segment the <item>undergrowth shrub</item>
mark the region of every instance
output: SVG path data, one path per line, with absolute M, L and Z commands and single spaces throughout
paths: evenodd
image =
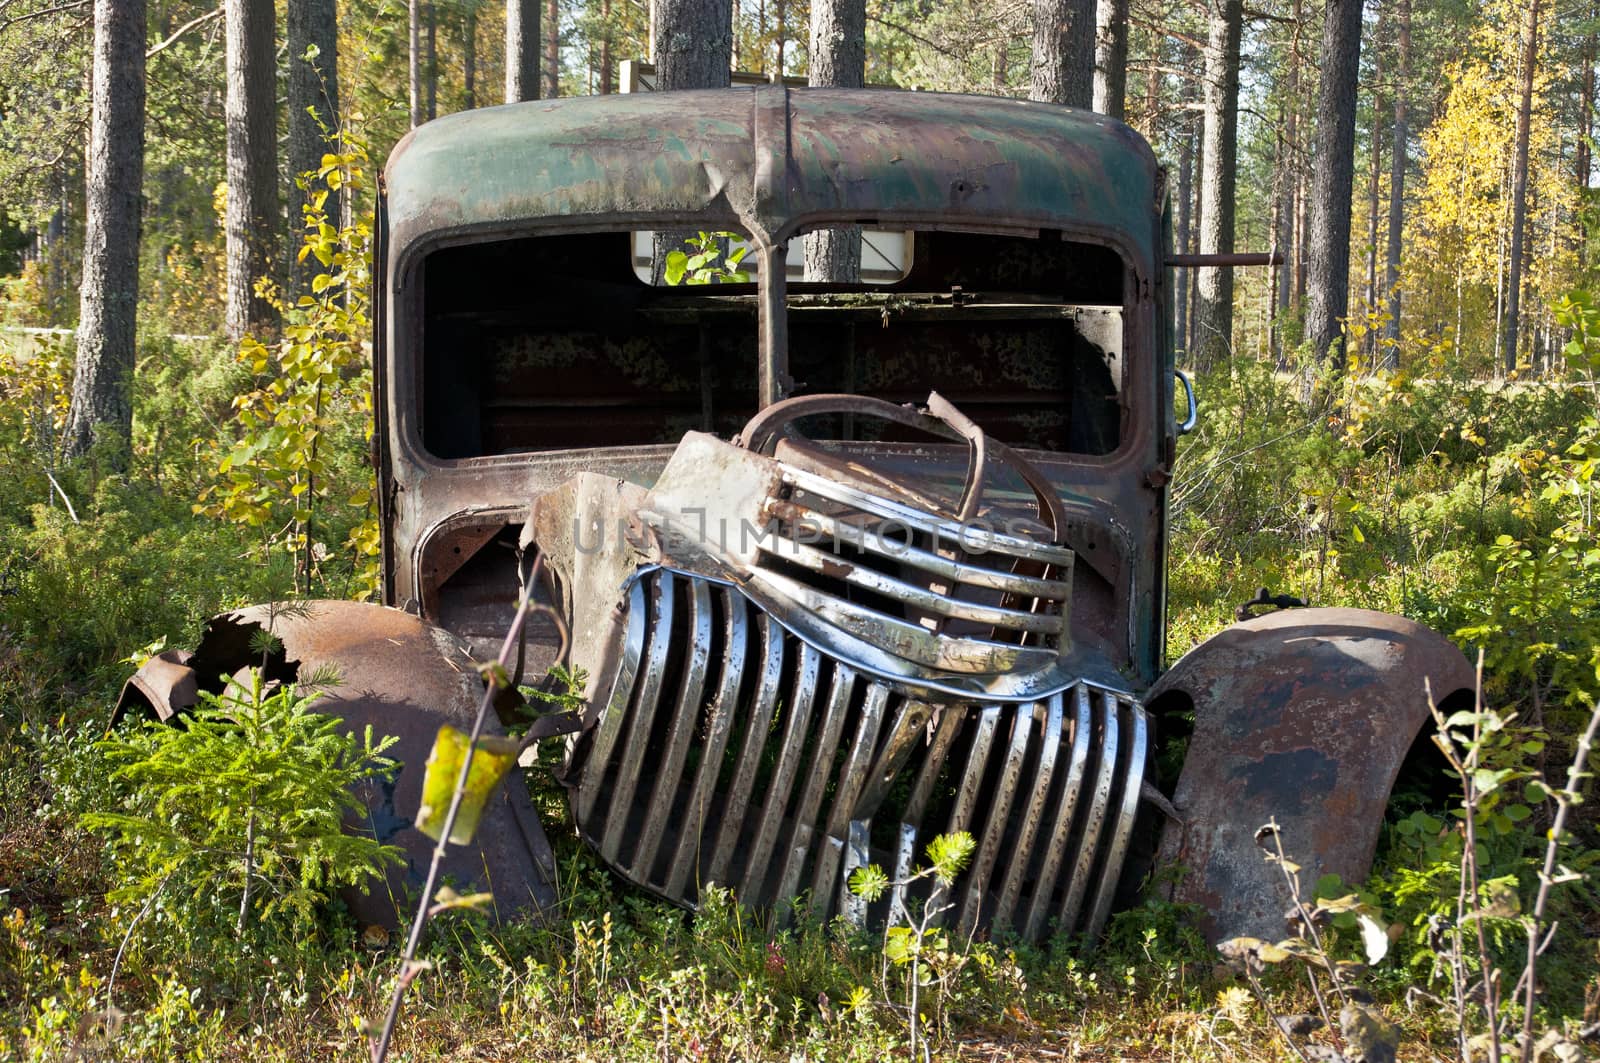
M 362 779 L 391 773 L 395 763 L 382 755 L 394 739 L 375 741 L 370 726 L 361 738 L 345 732 L 339 719 L 311 711 L 319 686 L 331 685 L 331 677 L 312 678 L 310 687 L 268 683 L 252 668 L 243 679 L 232 678 L 220 696 L 201 691 L 201 703 L 171 725 L 145 723 L 107 738 L 99 744 L 123 790 L 118 809 L 86 813 L 84 825 L 107 836 L 122 879 L 107 897 L 145 923 L 145 941 L 162 941 L 183 957 L 233 951 L 240 943 L 302 940 L 317 936 L 322 905 L 341 886 L 365 884 L 398 856 L 398 850 L 343 828 L 343 814 L 361 809 L 351 790 Z

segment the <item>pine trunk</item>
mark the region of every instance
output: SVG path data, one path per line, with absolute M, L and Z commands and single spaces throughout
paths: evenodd
M 1212 12 L 1205 63 L 1200 223 L 1200 254 L 1226 254 L 1234 251 L 1235 198 L 1240 39 L 1242 24 L 1242 0 L 1221 0 L 1221 7 Z M 1202 267 L 1197 272 L 1197 289 L 1195 366 L 1203 371 L 1219 363 L 1232 352 L 1233 278 L 1230 268 Z
M 431 0 L 426 5 L 425 15 L 426 20 L 424 83 L 424 105 L 425 119 L 431 121 L 437 117 L 438 60 L 437 55 L 437 5 Z
M 505 102 L 510 103 L 538 99 L 540 86 L 540 11 L 539 0 L 506 0 L 505 59 Z
M 1387 319 L 1384 326 L 1384 347 L 1382 363 L 1386 369 L 1399 369 L 1399 343 L 1402 302 L 1399 283 L 1404 204 L 1404 191 L 1408 141 L 1407 88 L 1410 75 L 1411 0 L 1398 0 L 1397 14 L 1398 26 L 1390 178 L 1384 284 L 1387 295 Z
M 1304 156 L 1299 118 L 1301 93 L 1300 82 L 1303 20 L 1303 0 L 1294 0 L 1292 11 L 1293 28 L 1283 102 L 1285 110 L 1284 130 L 1285 148 L 1282 195 L 1284 199 L 1285 263 L 1279 269 L 1278 316 L 1286 326 L 1299 304 L 1304 292 L 1303 269 L 1304 215 L 1301 188 L 1302 161 Z M 1286 357 L 1287 350 L 1280 352 L 1280 357 Z
M 809 85 L 860 88 L 864 85 L 866 0 L 811 0 Z M 853 283 L 860 281 L 862 234 L 859 226 L 843 226 L 812 232 L 805 237 L 805 281 Z
M 1288 250 L 1294 243 L 1294 152 L 1288 130 L 1291 123 L 1285 119 L 1285 130 L 1279 137 L 1276 180 L 1278 185 L 1277 203 L 1274 209 L 1275 221 L 1272 242 L 1274 250 L 1284 253 L 1284 261 L 1274 268 L 1275 317 L 1271 347 L 1275 363 L 1281 371 L 1288 363 L 1289 346 L 1285 332 L 1290 314 L 1292 286 L 1292 266 Z
M 1153 143 L 1158 140 L 1158 130 L 1161 111 L 1161 96 L 1163 88 L 1163 76 L 1161 67 L 1164 60 L 1163 51 L 1163 38 L 1153 35 L 1151 42 L 1152 50 L 1145 85 L 1144 110 L 1140 127 L 1146 138 Z
M 408 115 L 411 128 L 417 127 L 422 121 L 421 70 L 421 5 L 424 0 L 408 0 Z
M 329 191 L 323 210 L 336 225 L 341 216 L 338 191 L 330 191 L 313 177 L 304 176 L 321 168 L 322 155 L 338 151 L 339 113 L 336 4 L 333 0 L 290 0 L 286 6 L 288 127 L 289 244 L 294 293 L 307 293 L 320 264 L 310 255 L 302 263 L 295 260 L 304 232 L 305 207 L 316 191 Z
M 1382 41 L 1386 21 L 1384 8 L 1380 6 L 1373 48 L 1372 122 L 1369 137 L 1369 180 L 1367 221 L 1366 266 L 1363 315 L 1370 323 L 1378 308 L 1377 242 L 1378 234 L 1381 170 L 1381 143 Z M 1375 365 L 1377 330 L 1373 328 L 1363 332 L 1363 352 L 1368 365 Z
M 732 48 L 732 0 L 657 0 L 655 11 L 658 20 L 653 29 L 657 91 L 704 88 L 721 88 L 729 86 Z
M 1587 203 L 1592 164 L 1591 139 L 1593 135 L 1596 92 L 1597 35 L 1592 31 L 1586 38 L 1581 60 L 1583 72 L 1581 92 L 1579 134 L 1576 147 L 1574 172 L 1580 192 L 1580 201 Z M 1587 266 L 1588 229 L 1585 212 L 1579 212 L 1577 219 L 1577 254 L 1580 270 Z M 1599 9 L 1590 18 L 1600 14 Z
M 1180 253 L 1188 253 L 1191 245 L 1193 182 L 1194 133 L 1186 111 L 1183 130 L 1180 136 L 1178 182 L 1178 216 L 1174 243 Z M 1188 267 L 1180 267 L 1175 271 L 1174 288 L 1175 315 L 1174 330 L 1175 342 L 1186 358 L 1190 351 L 1189 336 L 1189 311 L 1191 271 Z
M 1524 234 L 1527 216 L 1529 150 L 1532 89 L 1537 55 L 1536 48 L 1540 0 L 1531 0 L 1525 18 L 1520 93 L 1517 115 L 1512 182 L 1511 237 L 1506 300 L 1506 322 L 1503 335 L 1503 365 L 1508 374 L 1515 370 L 1517 361 L 1525 243 Z
M 1179 253 L 1188 253 L 1192 250 L 1195 135 L 1192 105 L 1195 98 L 1195 79 L 1193 75 L 1193 46 L 1184 45 L 1181 59 L 1186 75 L 1182 81 L 1179 133 L 1178 214 L 1175 241 Z M 1190 303 L 1192 296 L 1192 269 L 1182 266 L 1176 272 L 1174 287 L 1175 315 L 1175 343 L 1184 354 L 1186 363 L 1192 351 L 1190 340 Z
M 1125 115 L 1126 74 L 1128 51 L 1129 0 L 1098 0 L 1096 7 L 1095 59 L 1093 81 L 1093 110 L 1121 120 Z
M 1345 355 L 1341 321 L 1348 313 L 1351 211 L 1353 186 L 1354 138 L 1362 6 L 1360 0 L 1327 0 L 1322 45 L 1322 81 L 1319 89 L 1316 140 L 1307 255 L 1308 280 L 1306 338 L 1318 363 L 1329 357 L 1337 370 L 1344 369 Z
M 732 0 L 655 0 L 652 7 L 652 59 L 656 69 L 657 91 L 666 91 L 729 87 L 732 50 Z M 656 232 L 654 242 L 654 271 L 657 283 L 661 282 L 668 252 L 683 248 L 683 241 L 691 232 Z
M 144 153 L 146 12 L 144 0 L 95 0 L 90 129 L 87 156 L 86 218 L 76 358 L 70 410 L 64 443 L 67 455 L 84 454 L 102 432 L 115 437 L 112 461 L 125 468 L 132 417 L 132 389 L 135 360 L 142 174 Z
M 1034 28 L 1031 58 L 1030 99 L 1088 109 L 1093 103 L 1093 72 L 1095 56 L 1095 0 L 1033 0 Z
M 476 109 L 477 53 L 477 9 L 475 0 L 468 0 L 465 8 L 462 43 L 463 48 L 464 88 L 464 109 Z
M 559 97 L 560 66 L 559 35 L 560 14 L 559 0 L 548 0 L 543 38 L 544 68 L 543 98 L 552 99 Z
M 601 15 L 602 27 L 599 45 L 599 94 L 609 94 L 613 93 L 613 67 L 611 17 L 611 0 L 601 0 Z
M 247 333 L 265 337 L 274 327 L 272 307 L 253 292 L 257 280 L 274 276 L 274 242 L 281 231 L 276 178 L 276 127 L 274 15 L 273 0 L 227 0 L 225 15 L 226 57 L 226 166 L 227 170 L 226 235 L 226 332 L 235 343 Z

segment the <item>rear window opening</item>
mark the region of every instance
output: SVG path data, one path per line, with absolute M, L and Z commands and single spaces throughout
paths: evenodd
M 421 426 L 424 449 L 444 460 L 611 446 L 674 444 L 690 429 L 732 436 L 757 410 L 759 310 L 755 255 L 738 258 L 745 234 L 608 232 L 526 237 L 440 249 L 422 262 Z M 1047 232 L 1035 236 L 932 230 L 890 232 L 851 226 L 837 230 L 862 241 L 861 263 L 840 280 L 807 280 L 805 236 L 791 242 L 787 273 L 788 369 L 795 394 L 842 392 L 913 403 L 938 390 L 997 438 L 1023 448 L 1096 456 L 1115 452 L 1123 436 L 1123 312 L 1126 266 L 1114 251 Z M 814 439 L 899 440 L 897 426 L 839 418 L 799 426 Z

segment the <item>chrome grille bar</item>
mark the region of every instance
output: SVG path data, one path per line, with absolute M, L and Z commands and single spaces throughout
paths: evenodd
M 815 693 L 819 688 L 821 656 L 808 645 L 801 645 L 779 760 L 767 793 L 752 851 L 745 869 L 740 895 L 750 903 L 763 903 L 766 899 L 763 890 L 769 876 L 769 865 L 785 815 L 788 800 L 803 751 Z
M 972 864 L 954 883 L 952 919 L 965 931 L 1007 925 L 1034 941 L 1059 933 L 1096 935 L 1104 926 L 1130 839 L 1149 742 L 1144 712 L 1127 696 L 1083 682 L 1039 701 L 1016 703 L 935 702 L 871 677 L 800 640 L 731 586 L 658 568 L 640 575 L 627 591 L 626 642 L 597 725 L 573 746 L 569 768 L 579 829 L 625 877 L 674 900 L 693 906 L 705 882 L 734 883 L 743 902 L 780 908 L 810 887 L 809 910 L 819 918 L 883 919 L 913 903 L 900 889 L 872 906 L 849 894 L 845 882 L 852 869 L 874 861 L 906 879 L 935 835 L 966 829 L 978 840 Z
M 759 545 L 763 551 L 798 564 L 813 571 L 841 579 L 844 583 L 895 599 L 913 608 L 948 617 L 957 617 L 977 623 L 1023 631 L 1054 635 L 1059 632 L 1062 621 L 1060 615 L 1027 612 L 990 606 L 954 599 L 891 577 L 868 567 L 857 565 L 809 545 L 793 541 L 770 543 L 764 541 Z
M 1088 689 L 1081 684 L 1071 692 L 1074 713 L 1071 734 L 1072 745 L 1067 773 L 1060 796 L 1055 801 L 1056 813 L 1048 840 L 1044 847 L 1045 858 L 1039 881 L 1054 883 L 1067 860 L 1069 836 L 1081 793 L 1085 769 L 1089 754 L 1091 711 Z M 1036 940 L 1042 935 L 1048 915 L 1049 891 L 1035 887 L 1023 931 L 1025 938 Z
M 962 562 L 897 541 L 892 552 L 895 560 L 951 582 L 1031 596 L 1037 596 L 1064 601 L 1070 597 L 1070 581 L 1048 579 Z M 865 552 L 874 538 L 882 539 L 883 527 L 865 527 L 838 519 L 832 515 L 791 502 L 773 503 L 772 510 L 793 528 L 804 526 L 814 528 L 830 543 L 849 545 Z M 763 540 L 755 545 L 772 553 L 773 547 Z M 987 540 L 981 540 L 971 545 L 987 546 Z
M 666 892 L 670 895 L 683 895 L 705 825 L 737 704 L 747 656 L 747 626 L 744 598 L 723 587 L 718 596 L 723 606 L 725 621 L 723 678 L 709 710 L 710 716 L 692 795 L 667 878 Z
M 727 793 L 724 808 L 741 810 L 752 807 L 751 796 L 779 697 L 784 661 L 784 641 L 782 631 L 767 613 L 757 611 L 756 615 L 761 637 L 760 675 L 757 688 L 746 718 L 743 748 L 733 781 Z M 723 816 L 710 865 L 707 881 L 726 885 L 744 816 L 729 814 Z M 740 710 L 738 705 L 729 705 L 729 717 Z
M 645 821 L 633 858 L 632 867 L 641 880 L 649 881 L 668 821 L 673 811 L 674 801 L 690 745 L 697 736 L 697 723 L 710 662 L 712 625 L 710 584 L 702 580 L 690 580 L 688 624 L 690 636 L 686 661 L 675 711 L 668 721 L 668 742 L 666 752 L 656 771 L 656 780 L 646 812 Z
M 622 841 L 628 825 L 627 816 L 640 775 L 640 766 L 649 736 L 669 656 L 675 579 L 669 572 L 648 581 L 652 620 L 647 656 L 642 666 L 645 678 L 629 714 L 628 731 L 621 764 L 612 795 L 601 847 L 602 855 L 612 863 L 620 863 Z
M 959 546 L 972 534 L 971 528 L 955 521 L 938 518 L 924 511 L 785 464 L 783 468 L 783 480 L 809 494 L 896 522 Z M 985 534 L 984 542 L 988 552 L 1070 568 L 1074 559 L 1074 553 L 1067 547 L 1043 543 L 996 531 Z

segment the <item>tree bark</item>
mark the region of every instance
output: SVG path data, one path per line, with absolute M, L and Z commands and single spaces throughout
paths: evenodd
M 720 88 L 729 86 L 732 43 L 732 0 L 658 0 L 655 10 L 658 21 L 654 28 L 654 60 L 658 91 L 703 88 Z
M 1288 301 L 1285 308 L 1299 314 L 1303 311 L 1305 291 L 1306 194 L 1305 179 L 1307 152 L 1305 144 L 1305 127 L 1301 120 L 1303 109 L 1303 98 L 1301 74 L 1303 49 L 1304 9 L 1303 0 L 1294 0 L 1292 14 L 1294 24 L 1291 59 L 1286 95 L 1288 110 L 1286 133 L 1289 163 L 1289 190 L 1292 212 L 1291 239 L 1287 257 L 1288 279 Z
M 728 87 L 731 82 L 732 30 L 732 0 L 654 0 L 652 8 L 652 59 L 656 69 L 657 91 L 666 91 Z M 654 240 L 654 271 L 656 283 L 660 283 L 669 251 L 682 248 L 687 233 L 680 231 L 656 232 Z
M 1096 7 L 1096 28 L 1092 102 L 1094 111 L 1122 120 L 1125 116 L 1126 77 L 1128 53 L 1129 0 L 1098 0 Z
M 599 45 L 599 94 L 612 94 L 614 81 L 613 66 L 611 18 L 611 0 L 601 0 L 601 20 L 602 26 Z
M 294 294 L 306 293 L 320 266 L 312 256 L 298 263 L 295 254 L 304 235 L 305 206 L 318 190 L 329 192 L 323 209 L 335 225 L 341 216 L 338 191 L 329 191 L 308 174 L 320 169 L 323 154 L 338 151 L 339 100 L 337 76 L 337 25 L 335 0 L 289 0 L 286 6 L 288 125 L 288 167 L 290 254 Z
M 1289 250 L 1294 242 L 1295 169 L 1294 152 L 1289 133 L 1291 123 L 1286 114 L 1283 132 L 1279 134 L 1277 175 L 1278 190 L 1272 246 L 1284 254 L 1284 263 L 1274 267 L 1275 295 L 1275 317 L 1270 346 L 1277 367 L 1281 370 L 1287 365 L 1289 346 L 1286 333 L 1291 303 L 1292 283 L 1292 265 Z
M 1387 295 L 1387 317 L 1383 331 L 1384 344 L 1382 365 L 1391 371 L 1399 368 L 1399 343 L 1402 302 L 1399 283 L 1404 204 L 1404 190 L 1408 143 L 1407 89 L 1410 74 L 1411 18 L 1411 0 L 1398 0 L 1396 15 L 1398 21 L 1390 179 L 1384 284 Z
M 425 119 L 431 121 L 437 117 L 438 60 L 437 55 L 437 4 L 432 0 L 428 1 L 425 11 L 426 27 L 424 77 L 424 107 Z
M 1381 169 L 1381 138 L 1382 46 L 1387 11 L 1380 3 L 1373 48 L 1372 122 L 1369 137 L 1369 177 L 1367 221 L 1366 270 L 1363 312 L 1370 322 L 1378 307 L 1377 243 L 1378 235 Z M 1376 365 L 1377 339 L 1376 327 L 1364 331 L 1362 341 L 1363 351 L 1368 364 Z
M 1523 33 L 1524 39 L 1520 91 L 1516 125 L 1512 182 L 1511 241 L 1508 269 L 1506 322 L 1503 334 L 1503 366 L 1508 374 L 1515 370 L 1517 361 L 1523 273 L 1524 231 L 1527 217 L 1529 150 L 1532 89 L 1537 58 L 1536 48 L 1540 0 L 1531 0 L 1527 10 Z
M 414 129 L 422 123 L 421 70 L 421 5 L 424 0 L 408 0 L 408 111 L 410 127 Z
M 1322 80 L 1319 90 L 1309 239 L 1306 338 L 1318 363 L 1329 357 L 1341 372 L 1346 364 L 1341 321 L 1348 313 L 1351 204 L 1353 181 L 1355 111 L 1358 77 L 1362 5 L 1360 0 L 1326 0 L 1322 48 Z
M 510 103 L 538 99 L 540 86 L 540 0 L 506 0 L 505 63 L 505 102 Z
M 132 421 L 132 387 L 135 362 L 141 199 L 144 147 L 146 15 L 145 0 L 95 0 L 90 132 L 86 161 L 87 198 L 76 362 L 65 444 L 67 455 L 83 455 L 99 435 L 110 433 L 116 438 L 112 462 L 125 469 Z
M 860 88 L 864 86 L 866 0 L 811 0 L 809 85 Z M 862 232 L 858 225 L 824 229 L 805 236 L 805 281 L 854 283 L 860 280 Z
M 1195 132 L 1191 105 L 1195 95 L 1195 80 L 1185 76 L 1182 87 L 1179 134 L 1178 209 L 1175 239 L 1178 251 L 1186 254 L 1191 250 Z M 1174 288 L 1175 314 L 1175 342 L 1184 353 L 1186 363 L 1192 351 L 1189 334 L 1190 324 L 1189 306 L 1192 288 L 1192 271 L 1187 267 L 1180 267 L 1176 272 Z M 1192 46 L 1183 47 L 1183 66 L 1192 70 Z
M 1576 148 L 1574 172 L 1580 191 L 1580 201 L 1587 201 L 1592 167 L 1590 140 L 1593 135 L 1595 113 L 1597 44 L 1600 40 L 1592 30 L 1586 38 L 1581 60 L 1583 72 L 1581 91 L 1579 135 Z M 1585 212 L 1579 211 L 1577 219 L 1577 257 L 1580 270 L 1587 266 L 1588 229 Z M 1591 12 L 1591 25 L 1600 12 L 1599 2 Z
M 1203 160 L 1201 176 L 1200 254 L 1228 254 L 1236 248 L 1234 235 L 1240 39 L 1242 28 L 1242 0 L 1219 0 L 1220 5 L 1212 10 L 1205 60 L 1204 93 Z M 1195 327 L 1195 365 L 1202 370 L 1215 366 L 1232 352 L 1233 276 L 1228 268 L 1203 267 L 1197 270 L 1197 301 Z
M 236 342 L 246 334 L 265 335 L 273 329 L 274 315 L 271 306 L 253 293 L 257 280 L 274 276 L 274 243 L 281 231 L 276 176 L 276 127 L 274 13 L 272 0 L 227 0 L 225 18 L 227 91 L 226 95 L 227 189 L 226 218 L 226 329 L 229 339 Z
M 467 0 L 464 13 L 463 38 L 464 95 L 464 107 L 469 110 L 476 108 L 477 51 L 476 47 L 477 27 L 477 9 L 476 0 Z
M 543 38 L 544 68 L 543 98 L 553 99 L 559 96 L 560 90 L 559 82 L 560 76 L 559 30 L 560 12 L 559 0 L 548 0 Z
M 1152 35 L 1152 49 L 1145 86 L 1144 112 L 1142 116 L 1141 130 L 1149 141 L 1155 143 L 1158 137 L 1161 113 L 1161 97 L 1164 84 L 1164 80 L 1161 68 L 1164 61 L 1163 48 L 1163 38 Z
M 1093 103 L 1094 34 L 1095 0 L 1033 0 L 1034 29 L 1031 58 L 1030 99 L 1088 109 Z

